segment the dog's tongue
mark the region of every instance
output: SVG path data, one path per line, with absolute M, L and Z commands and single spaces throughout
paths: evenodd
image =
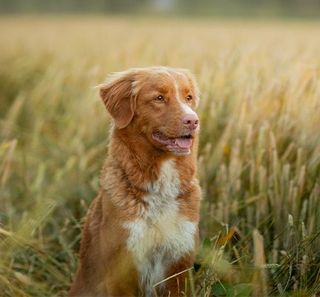
M 177 145 L 181 148 L 186 149 L 191 148 L 192 144 L 192 139 L 190 138 L 177 138 L 175 142 L 176 142 Z

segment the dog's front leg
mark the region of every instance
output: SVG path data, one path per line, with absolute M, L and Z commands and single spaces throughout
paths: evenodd
M 162 294 L 158 296 L 169 297 L 173 297 L 190 296 L 191 290 L 189 283 L 189 274 L 192 269 L 194 262 L 194 257 L 191 255 L 186 255 L 178 261 L 172 265 L 168 271 L 167 276 L 168 280 L 165 283 L 165 287 Z

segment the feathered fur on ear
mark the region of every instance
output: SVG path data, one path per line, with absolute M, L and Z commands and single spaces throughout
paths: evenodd
M 133 84 L 135 81 L 135 71 L 130 70 L 128 71 L 120 72 L 112 74 L 107 80 L 106 82 L 98 86 L 100 90 L 100 95 L 108 111 L 114 119 L 116 127 L 122 129 L 128 126 L 132 120 L 134 116 L 136 105 L 136 95 L 134 92 Z

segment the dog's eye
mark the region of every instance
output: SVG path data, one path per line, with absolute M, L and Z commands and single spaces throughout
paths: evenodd
M 163 95 L 158 95 L 155 99 L 156 101 L 163 102 L 165 101 L 165 99 Z
M 186 98 L 187 101 L 192 101 L 193 98 L 192 95 L 188 95 Z

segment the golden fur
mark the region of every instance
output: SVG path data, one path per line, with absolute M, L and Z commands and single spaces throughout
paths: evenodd
M 186 111 L 195 109 L 199 94 L 194 79 L 188 70 L 163 67 L 150 67 L 133 69 L 113 75 L 100 88 L 100 94 L 108 111 L 114 119 L 108 156 L 101 173 L 101 189 L 89 208 L 83 232 L 80 253 L 80 265 L 74 282 L 68 296 L 136 296 L 140 294 L 147 296 L 182 296 L 187 273 L 183 273 L 153 288 L 153 282 L 185 270 L 193 266 L 195 249 L 198 239 L 198 232 L 200 189 L 196 177 L 197 131 L 192 131 L 192 146 L 190 155 L 167 150 L 166 146 L 152 138 L 154 131 L 159 131 L 168 138 L 173 139 L 185 134 L 187 130 L 181 121 Z M 185 99 L 189 95 L 192 99 Z

